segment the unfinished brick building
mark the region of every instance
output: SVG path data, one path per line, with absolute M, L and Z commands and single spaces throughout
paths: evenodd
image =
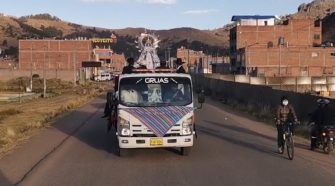
M 92 61 L 92 48 L 91 41 L 87 40 L 19 40 L 19 68 L 23 70 L 33 69 L 36 70 L 46 69 L 47 70 L 56 70 L 54 69 L 62 70 L 66 70 L 77 69 L 81 68 L 82 61 Z
M 236 23 L 236 26 L 230 30 L 230 48 L 232 69 L 236 73 L 241 73 L 249 75 L 271 77 L 276 76 L 331 76 L 335 75 L 335 48 L 331 46 L 322 46 L 322 24 L 320 20 L 315 21 L 310 19 L 292 19 L 279 23 L 275 23 L 276 18 L 273 16 L 235 16 L 231 19 Z
M 198 66 L 205 69 L 208 69 L 210 65 L 207 63 L 208 57 L 209 56 L 205 55 L 202 51 L 196 51 L 188 49 L 184 47 L 180 47 L 182 48 L 177 49 L 177 58 L 181 58 L 183 62 L 185 62 L 183 66 L 188 71 L 195 71 L 196 67 Z
M 89 40 L 85 39 L 79 40 L 19 40 L 19 69 L 24 70 L 75 70 L 82 68 L 82 62 L 89 61 L 102 62 L 102 68 L 112 72 L 119 72 L 124 65 L 125 61 L 123 54 L 122 55 L 114 54 L 109 45 L 116 43 L 117 41 L 113 34 L 111 38 L 101 39 L 97 38 Z

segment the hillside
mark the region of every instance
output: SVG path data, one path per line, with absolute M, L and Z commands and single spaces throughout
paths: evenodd
M 333 0 L 315 0 L 310 3 L 306 4 L 306 3 L 301 4 L 298 8 L 298 12 L 293 16 L 300 18 L 305 18 L 305 17 L 309 18 L 313 18 L 317 19 L 318 18 L 322 19 L 330 15 L 335 12 L 335 1 Z
M 311 18 L 316 20 L 318 19 L 322 19 L 323 25 L 323 40 L 324 42 L 328 41 L 335 42 L 335 27 L 334 29 L 335 21 L 335 1 L 333 0 L 315 0 L 310 3 L 306 4 L 301 4 L 298 8 L 298 12 L 292 16 L 296 18 Z
M 72 39 L 79 37 L 84 37 L 88 38 L 97 37 L 110 37 L 113 32 L 118 38 L 119 43 L 112 47 L 118 53 L 124 52 L 128 56 L 136 56 L 138 52 L 134 44 L 136 37 L 146 30 L 143 28 L 108 29 L 85 26 L 80 25 L 63 21 L 56 17 L 48 14 L 39 14 L 37 15 L 31 15 L 18 18 L 0 15 L 0 44 L 1 48 L 18 47 L 18 39 L 29 38 L 37 38 L 41 39 L 45 38 Z M 174 56 L 177 48 L 181 46 L 188 46 L 193 49 L 197 50 L 212 51 L 220 51 L 223 53 L 228 46 L 228 42 L 227 37 L 223 37 L 211 31 L 204 31 L 191 28 L 175 28 L 177 29 L 165 30 L 147 30 L 158 35 L 161 41 L 158 53 L 163 58 L 165 51 L 169 46 L 172 50 L 172 56 Z M 1 46 L 1 45 L 6 39 L 7 46 Z

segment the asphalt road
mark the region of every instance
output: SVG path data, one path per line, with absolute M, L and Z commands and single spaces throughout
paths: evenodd
M 326 155 L 321 152 L 310 152 L 305 140 L 296 139 L 296 155 L 293 161 L 288 160 L 286 155 L 279 155 L 276 151 L 275 132 L 274 128 L 251 120 L 233 113 L 218 103 L 209 100 L 202 110 L 197 112 L 198 139 L 189 156 L 180 156 L 177 149 L 137 149 L 128 151 L 124 157 L 118 157 L 115 152 L 115 136 L 106 133 L 106 123 L 105 119 L 100 118 L 103 111 L 104 99 L 97 99 L 79 110 L 68 114 L 56 121 L 53 127 L 44 130 L 23 146 L 18 148 L 11 154 L 0 160 L 0 185 L 13 185 L 13 184 L 34 186 L 47 185 L 73 186 L 80 185 L 211 185 L 335 185 L 335 157 Z

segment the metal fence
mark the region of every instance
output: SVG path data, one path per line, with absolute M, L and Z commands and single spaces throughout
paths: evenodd
M 240 83 L 244 83 L 254 85 L 260 85 L 272 87 L 274 89 L 304 93 L 316 94 L 324 96 L 335 96 L 335 77 L 253 77 L 242 75 L 232 75 L 210 74 L 203 75 L 208 78 L 227 81 Z
M 219 79 L 215 79 L 210 76 L 198 75 L 193 75 L 193 80 L 194 86 L 196 90 L 204 89 L 206 94 L 221 100 L 232 100 L 236 101 L 239 105 L 251 106 L 255 109 L 261 111 L 267 110 L 266 111 L 274 114 L 277 107 L 280 103 L 280 98 L 284 95 L 288 96 L 289 100 L 296 110 L 299 118 L 308 120 L 308 114 L 312 112 L 317 106 L 316 100 L 320 98 L 320 96 L 281 90 L 274 89 L 268 86 L 260 85 L 254 85 L 246 83 L 236 82 Z M 331 101 L 330 106 L 335 110 L 335 99 L 330 98 L 329 100 Z M 221 78 L 230 79 L 232 78 L 222 77 Z

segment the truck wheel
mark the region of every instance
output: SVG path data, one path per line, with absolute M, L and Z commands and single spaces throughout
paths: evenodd
M 116 152 L 117 156 L 120 157 L 122 156 L 123 149 L 119 147 L 117 147 Z
M 329 140 L 326 147 L 324 149 L 325 153 L 330 154 L 333 150 L 333 146 L 332 141 Z
M 188 156 L 190 153 L 191 147 L 181 147 L 180 151 L 181 155 L 186 156 Z

